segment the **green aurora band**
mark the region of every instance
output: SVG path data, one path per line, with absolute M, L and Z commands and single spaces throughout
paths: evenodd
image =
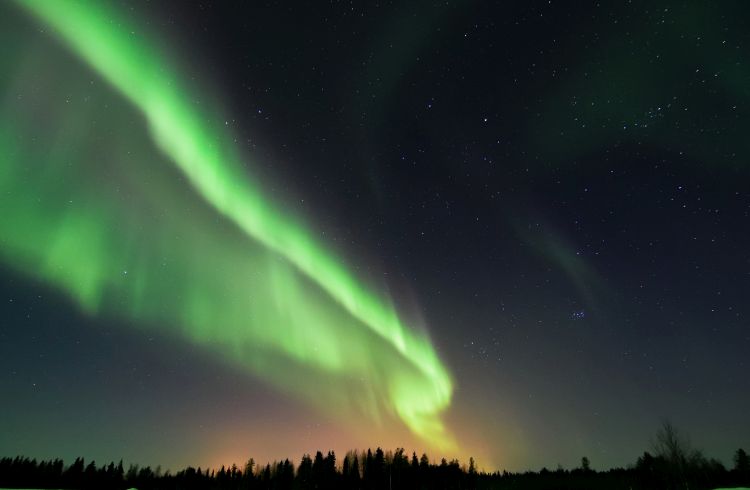
M 23 8 L 15 14 L 8 5 L 2 7 L 3 26 L 0 71 L 0 163 L 0 258 L 10 267 L 64 291 L 86 312 L 120 318 L 140 328 L 157 328 L 208 349 L 234 365 L 312 403 L 322 403 L 365 414 L 381 424 L 385 415 L 395 416 L 426 443 L 449 451 L 456 446 L 440 415 L 451 404 L 452 380 L 425 333 L 406 327 L 392 305 L 366 288 L 304 228 L 270 201 L 248 175 L 239 150 L 215 105 L 201 105 L 158 49 L 126 14 L 99 2 L 30 0 L 17 2 Z M 53 37 L 29 23 L 30 18 L 51 29 Z

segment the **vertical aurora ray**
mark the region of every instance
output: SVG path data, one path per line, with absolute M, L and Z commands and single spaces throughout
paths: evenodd
M 0 217 L 0 255 L 7 264 L 66 291 L 87 311 L 123 315 L 145 328 L 163 326 L 219 353 L 276 385 L 314 401 L 324 392 L 336 403 L 379 419 L 384 411 L 400 418 L 413 432 L 432 445 L 446 449 L 454 445 L 439 416 L 450 403 L 452 380 L 426 337 L 404 326 L 394 308 L 364 287 L 298 223 L 279 212 L 248 177 L 241 156 L 217 118 L 194 103 L 175 71 L 118 11 L 100 3 L 31 1 L 17 3 L 57 34 L 66 47 L 115 90 L 89 86 L 82 64 L 74 74 L 62 61 L 51 59 L 48 43 L 32 56 L 7 56 L 0 66 L 2 73 L 14 74 L 3 88 L 0 125 L 0 205 L 13 211 Z M 39 106 L 34 110 L 12 97 L 37 76 L 42 65 L 63 84 L 28 94 Z M 95 94 L 107 111 L 90 106 L 72 109 L 54 97 L 63 92 Z M 180 186 L 175 169 L 190 183 Z M 146 120 L 146 126 L 132 129 L 135 122 Z M 107 118 L 95 126 L 90 121 Z M 45 144 L 31 144 L 40 137 Z

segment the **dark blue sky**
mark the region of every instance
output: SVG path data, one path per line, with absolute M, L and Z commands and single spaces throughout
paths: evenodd
M 483 455 L 482 466 L 511 469 L 573 467 L 587 454 L 595 468 L 634 463 L 666 416 L 691 436 L 694 445 L 724 462 L 750 439 L 750 365 L 750 181 L 748 132 L 750 109 L 750 11 L 744 2 L 635 2 L 399 2 L 314 4 L 178 2 L 125 2 L 170 42 L 187 66 L 218 87 L 244 149 L 254 157 L 254 172 L 274 182 L 294 210 L 308 217 L 351 262 L 382 275 L 399 309 L 423 318 L 434 342 L 455 378 L 457 387 L 448 422 Z M 0 408 L 0 455 L 87 457 L 179 466 L 227 458 L 299 457 L 313 440 L 320 448 L 369 445 L 320 414 L 273 391 L 264 381 L 239 375 L 196 350 L 107 319 L 83 315 L 63 296 L 9 268 L 0 269 L 0 392 L 7 394 Z M 269 436 L 273 428 L 282 433 L 283 445 Z

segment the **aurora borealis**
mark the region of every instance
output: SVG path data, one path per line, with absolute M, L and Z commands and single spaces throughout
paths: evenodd
M 473 454 L 487 468 L 569 465 L 586 452 L 595 465 L 621 464 L 646 443 L 660 417 L 671 416 L 706 447 L 734 449 L 744 434 L 737 416 L 748 407 L 747 394 L 738 389 L 747 368 L 748 217 L 744 68 L 745 41 L 740 5 L 656 7 L 528 5 L 481 6 L 473 2 L 369 7 L 200 4 L 19 0 L 0 5 L 0 259 L 3 305 L 1 388 L 12 396 L 0 430 L 16 435 L 0 442 L 2 451 L 136 459 L 143 454 L 166 465 L 240 463 L 247 457 L 290 457 L 315 449 L 393 445 L 464 459 Z M 44 420 L 36 433 L 21 438 L 32 417 Z M 99 435 L 71 437 L 90 425 Z
M 154 142 L 153 154 L 131 157 L 124 163 L 132 173 L 141 160 L 152 165 L 174 163 L 195 191 L 214 209 L 254 242 L 246 246 L 239 239 L 227 250 L 226 240 L 212 239 L 210 226 L 200 227 L 198 236 L 183 237 L 184 229 L 169 230 L 187 208 L 175 202 L 168 218 L 157 218 L 153 224 L 125 207 L 81 189 L 62 211 L 44 207 L 55 203 L 55 199 L 40 199 L 14 182 L 14 171 L 51 161 L 50 176 L 42 165 L 41 195 L 52 195 L 58 179 L 80 180 L 82 170 L 69 162 L 81 157 L 64 152 L 64 161 L 12 142 L 19 137 L 6 128 L 6 187 L 20 193 L 7 192 L 5 207 L 15 209 L 3 226 L 8 262 L 67 291 L 87 311 L 112 310 L 149 325 L 175 327 L 191 341 L 212 347 L 237 363 L 293 391 L 305 393 L 311 400 L 335 385 L 338 395 L 328 394 L 324 399 L 339 406 L 354 405 L 377 421 L 383 408 L 395 413 L 410 429 L 437 447 L 451 448 L 453 444 L 437 414 L 450 403 L 451 379 L 426 338 L 404 327 L 392 307 L 367 291 L 301 227 L 280 215 L 245 176 L 225 130 L 213 129 L 179 89 L 178 77 L 145 45 L 129 35 L 130 27 L 107 21 L 118 14 L 83 2 L 58 3 L 41 1 L 20 3 L 60 33 L 61 39 L 143 114 L 147 134 Z M 63 136 L 70 151 L 88 151 L 95 136 L 74 134 Z M 166 185 L 142 194 L 135 183 L 137 195 L 163 201 Z M 357 383 L 327 384 L 342 372 L 359 379 Z M 299 364 L 299 371 L 286 367 L 269 372 L 270 368 L 286 362 Z M 210 256 L 208 264 L 196 264 L 195 257 Z M 329 298 L 312 290 L 310 282 L 320 287 Z M 143 140 L 126 144 L 142 148 L 148 144 Z M 106 296 L 116 297 L 119 305 L 111 306 Z M 67 163 L 70 173 L 56 174 Z M 128 229 L 127 222 L 148 231 Z M 232 281 L 227 281 L 227 272 L 234 269 Z M 170 259 L 161 259 L 167 249 Z

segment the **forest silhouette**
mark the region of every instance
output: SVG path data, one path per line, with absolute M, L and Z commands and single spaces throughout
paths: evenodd
M 333 451 L 303 455 L 297 467 L 288 459 L 258 466 L 252 458 L 241 468 L 234 465 L 217 469 L 186 468 L 175 473 L 134 465 L 124 468 L 122 461 L 99 466 L 93 461 L 87 463 L 80 457 L 67 467 L 61 459 L 42 461 L 19 456 L 0 459 L 0 488 L 70 489 L 209 490 L 293 490 L 460 489 L 538 489 L 583 490 L 587 489 L 636 490 L 705 490 L 721 487 L 750 486 L 750 462 L 747 454 L 742 448 L 735 451 L 732 469 L 692 448 L 688 439 L 667 421 L 658 430 L 651 452 L 646 452 L 628 467 L 597 471 L 591 468 L 589 457 L 582 456 L 580 467 L 570 470 L 561 468 L 519 473 L 478 471 L 472 457 L 467 464 L 443 459 L 437 464 L 431 462 L 427 455 L 407 454 L 403 448 L 385 452 L 381 448 L 359 452 L 350 450 L 340 462 Z

